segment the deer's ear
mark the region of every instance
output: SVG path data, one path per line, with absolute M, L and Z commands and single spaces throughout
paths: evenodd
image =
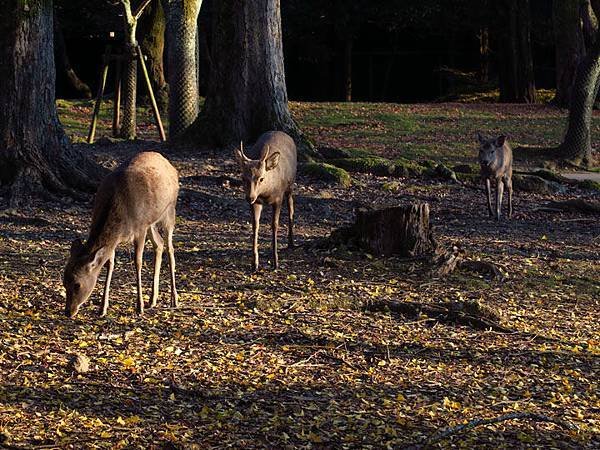
M 476 136 L 478 141 L 479 141 L 480 144 L 484 144 L 485 142 L 485 138 L 478 132 Z
M 497 147 L 501 147 L 504 146 L 505 143 L 507 138 L 506 137 L 505 135 L 500 135 L 496 140 L 496 145 Z
M 275 168 L 276 168 L 279 163 L 280 157 L 280 153 L 278 152 L 274 152 L 273 154 L 269 155 L 265 162 L 265 167 L 267 171 L 271 170 Z
M 84 247 L 83 243 L 81 239 L 77 238 L 77 239 L 73 240 L 71 245 L 70 252 L 71 256 L 76 256 L 81 255 L 84 249 Z

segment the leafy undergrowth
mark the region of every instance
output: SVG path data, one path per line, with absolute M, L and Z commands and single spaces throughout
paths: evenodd
M 250 224 L 234 162 L 228 156 L 188 154 L 170 157 L 180 172 L 182 185 L 175 238 L 181 308 L 169 310 L 167 272 L 164 266 L 159 307 L 139 319 L 134 313 L 135 285 L 131 249 L 124 245 L 118 254 L 108 317 L 97 318 L 100 288 L 75 320 L 65 319 L 61 275 L 71 240 L 86 233 L 90 218 L 89 204 L 36 204 L 17 215 L 0 214 L 0 444 L 10 447 L 113 448 L 265 447 L 282 448 L 404 447 L 421 444 L 441 430 L 477 418 L 491 418 L 514 412 L 531 412 L 572 423 L 576 429 L 530 420 L 510 420 L 452 435 L 432 446 L 598 448 L 600 427 L 600 331 L 600 228 L 597 217 L 537 210 L 548 200 L 598 195 L 572 188 L 556 196 L 516 194 L 514 221 L 496 222 L 487 218 L 482 190 L 467 186 L 407 178 L 392 179 L 355 173 L 356 183 L 347 188 L 333 187 L 301 175 L 296 198 L 298 249 L 280 251 L 280 271 L 269 270 L 268 210 L 263 220 L 261 254 L 264 270 L 250 274 Z M 361 252 L 318 245 L 333 229 L 352 220 L 355 206 L 394 204 L 411 201 L 429 201 L 437 238 L 445 245 L 460 245 L 470 257 L 493 261 L 507 273 L 503 282 L 460 270 L 444 279 L 434 279 L 421 261 L 377 258 Z M 453 300 L 476 300 L 500 313 L 503 325 L 515 331 L 508 334 L 439 323 L 429 317 L 407 318 L 389 313 L 366 311 L 365 304 L 390 300 L 438 304 Z M 148 146 L 142 143 L 81 147 L 109 166 Z M 67 363 L 77 353 L 90 358 L 90 372 L 74 374 Z M 144 283 L 149 295 L 152 257 L 149 245 L 145 257 Z M 287 220 L 283 213 L 281 236 L 284 244 Z

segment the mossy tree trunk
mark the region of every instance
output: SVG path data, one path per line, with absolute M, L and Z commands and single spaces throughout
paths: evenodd
M 585 52 L 585 44 L 582 23 L 582 4 L 581 0 L 562 0 L 553 2 L 553 23 L 555 42 L 556 64 L 556 94 L 553 101 L 557 106 L 566 107 L 570 106 L 571 95 L 575 79 L 578 64 L 584 58 Z
M 16 207 L 32 196 L 41 196 L 45 198 L 60 196 L 82 197 L 81 191 L 93 191 L 104 171 L 99 166 L 71 147 L 58 118 L 55 103 L 55 70 L 53 54 L 53 13 L 52 0 L 31 0 L 25 3 L 20 0 L 6 0 L 3 4 L 3 13 L 0 17 L 0 70 L 0 183 L 6 189 L 10 206 Z
M 153 0 L 151 4 L 141 18 L 139 28 L 143 37 L 140 45 L 144 54 L 147 58 L 147 67 L 156 99 L 161 113 L 166 113 L 168 104 L 168 86 L 165 78 L 163 58 L 164 58 L 165 33 L 166 23 L 164 12 L 160 0 Z
M 169 90 L 169 138 L 173 139 L 182 133 L 191 125 L 198 115 L 199 105 L 196 58 L 197 36 L 197 22 L 202 0 L 162 0 L 166 21 L 167 67 Z
M 529 0 L 498 0 L 497 5 L 498 16 L 496 28 L 499 49 L 500 101 L 507 103 L 535 103 L 536 96 L 531 43 L 531 13 Z
M 263 133 L 270 130 L 284 131 L 294 138 L 301 157 L 316 156 L 315 150 L 298 128 L 289 111 L 284 69 L 280 7 L 280 0 L 223 0 L 213 4 L 212 64 L 208 90 L 204 107 L 198 118 L 184 137 L 196 145 L 223 146 L 239 145 L 240 141 L 253 142 Z

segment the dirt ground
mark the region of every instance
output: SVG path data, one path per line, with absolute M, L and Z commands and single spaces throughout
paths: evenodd
M 210 448 L 214 447 L 259 448 L 419 448 L 445 429 L 471 420 L 524 412 L 536 413 L 537 419 L 515 419 L 478 427 L 432 443 L 432 447 L 501 448 L 598 448 L 600 444 L 600 224 L 597 216 L 539 210 L 549 199 L 598 198 L 598 193 L 571 188 L 553 197 L 516 192 L 514 220 L 497 222 L 487 217 L 482 187 L 419 179 L 393 179 L 355 174 L 355 185 L 344 189 L 299 175 L 296 194 L 298 249 L 280 251 L 280 271 L 269 270 L 269 212 L 264 213 L 260 247 L 264 269 L 251 274 L 249 210 L 243 199 L 237 168 L 229 155 L 187 152 L 168 156 L 180 172 L 181 186 L 175 239 L 180 309 L 169 309 L 167 265 L 163 266 L 159 307 L 140 318 L 135 315 L 135 283 L 131 249 L 123 245 L 118 253 L 108 317 L 98 319 L 99 287 L 74 321 L 64 317 L 64 290 L 60 281 L 72 238 L 86 236 L 90 218 L 90 204 L 35 204 L 17 213 L 0 212 L 0 448 Z M 436 236 L 444 245 L 461 247 L 470 258 L 495 262 L 506 275 L 502 281 L 461 269 L 444 278 L 433 278 L 423 261 L 379 258 L 354 249 L 319 245 L 332 230 L 351 221 L 356 206 L 401 204 L 418 201 L 429 202 Z M 410 301 L 433 305 L 452 300 L 477 300 L 496 311 L 510 334 L 439 322 L 428 317 L 406 317 L 389 312 L 371 312 L 365 307 L 375 301 Z M 109 168 L 141 149 L 170 149 L 145 140 L 135 144 L 79 145 Z M 90 371 L 79 375 L 68 368 L 68 360 L 77 353 L 90 359 Z M 146 294 L 150 292 L 152 253 L 147 245 L 144 275 Z M 280 243 L 285 247 L 287 213 L 283 211 Z

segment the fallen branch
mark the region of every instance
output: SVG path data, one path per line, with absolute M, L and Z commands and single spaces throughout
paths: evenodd
M 539 414 L 528 412 L 523 412 L 519 413 L 512 413 L 497 417 L 488 419 L 477 418 L 463 424 L 447 428 L 434 434 L 425 440 L 424 445 L 430 445 L 445 439 L 451 436 L 474 428 L 478 426 L 494 424 L 509 420 L 526 419 L 536 422 L 544 422 L 553 423 L 569 430 L 578 430 L 577 426 L 567 421 L 562 420 Z

